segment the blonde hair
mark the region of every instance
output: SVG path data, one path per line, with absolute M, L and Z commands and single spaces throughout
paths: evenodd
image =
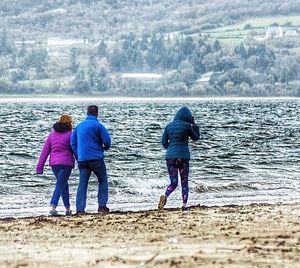
M 62 115 L 59 120 L 58 123 L 61 123 L 66 124 L 69 129 L 72 130 L 72 126 L 73 128 L 72 123 L 73 123 L 72 121 L 72 117 L 69 115 L 65 115 L 67 114 L 63 115 Z

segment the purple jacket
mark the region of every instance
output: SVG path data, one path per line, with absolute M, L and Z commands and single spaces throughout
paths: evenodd
M 50 157 L 49 164 L 50 166 L 57 165 L 62 165 L 74 167 L 75 162 L 72 151 L 70 145 L 70 139 L 72 131 L 67 129 L 65 125 L 60 123 L 56 123 L 53 127 L 53 131 L 49 135 L 45 143 L 42 151 L 35 171 L 39 174 L 42 174 L 45 163 L 50 153 Z

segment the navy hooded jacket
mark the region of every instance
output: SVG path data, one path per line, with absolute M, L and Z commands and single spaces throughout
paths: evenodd
M 80 161 L 98 160 L 104 158 L 104 150 L 108 150 L 111 145 L 111 139 L 109 133 L 103 125 L 99 123 L 96 116 L 92 115 L 88 115 L 85 120 L 78 125 L 74 130 L 71 136 L 70 144 L 75 155 L 77 160 Z
M 177 113 L 173 121 L 168 124 L 165 129 L 162 138 L 162 144 L 167 151 L 166 154 L 165 159 L 173 159 L 180 158 L 190 160 L 190 154 L 188 144 L 189 137 L 195 141 L 199 140 L 200 134 L 199 127 L 193 124 L 193 120 L 192 115 L 190 111 L 187 107 L 182 107 Z

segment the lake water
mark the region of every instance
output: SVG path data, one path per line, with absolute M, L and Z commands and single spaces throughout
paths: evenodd
M 106 161 L 109 177 L 109 207 L 113 210 L 136 210 L 156 208 L 159 197 L 164 191 L 169 182 L 164 159 L 164 150 L 161 145 L 160 141 L 164 126 L 171 120 L 178 109 L 184 105 L 188 106 L 194 114 L 201 131 L 201 141 L 190 144 L 192 158 L 191 163 L 189 204 L 215 205 L 288 202 L 300 202 L 300 99 L 139 99 L 82 99 L 78 98 L 66 99 L 0 98 L 0 217 L 41 215 L 48 213 L 50 200 L 55 183 L 50 167 L 46 166 L 44 175 L 35 175 L 35 167 L 45 139 L 59 116 L 64 113 L 71 113 L 76 125 L 85 118 L 86 106 L 92 104 L 100 105 L 100 119 L 110 132 L 113 144 L 112 149 L 106 154 Z M 97 179 L 92 177 L 89 185 L 87 211 L 95 212 L 97 208 Z M 78 181 L 78 170 L 76 167 L 69 181 L 73 212 Z M 180 186 L 168 199 L 168 206 L 181 206 Z M 61 200 L 58 211 L 63 211 Z

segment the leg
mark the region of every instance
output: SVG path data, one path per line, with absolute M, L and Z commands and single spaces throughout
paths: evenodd
M 72 168 L 73 167 L 65 166 L 64 169 L 64 185 L 62 191 L 62 197 L 65 208 L 68 209 L 70 208 L 69 195 L 69 189 L 68 180 L 71 174 Z
M 188 194 L 189 190 L 188 185 L 189 167 L 189 160 L 182 160 L 182 161 L 179 166 L 179 171 L 181 179 L 182 195 L 183 205 L 186 206 L 188 198 Z
M 165 192 L 165 195 L 160 196 L 160 198 L 158 206 L 158 211 L 161 211 L 164 207 L 167 201 L 167 197 L 177 188 L 178 184 L 178 169 L 176 165 L 176 161 L 172 159 L 167 159 L 169 160 L 166 160 L 167 167 L 171 183 L 167 188 Z
M 68 182 L 67 182 L 62 192 L 62 197 L 65 208 L 68 209 L 70 208 L 69 193 L 69 187 Z
M 54 209 L 55 208 L 58 204 L 59 199 L 62 193 L 62 191 L 64 187 L 64 170 L 62 165 L 54 165 L 53 167 L 52 165 L 52 170 L 56 178 L 56 184 L 55 189 L 52 196 L 50 203 Z
M 88 183 L 91 173 L 91 171 L 86 165 L 82 164 L 78 164 L 80 175 L 79 185 L 78 186 L 76 198 L 76 208 L 77 212 L 82 212 L 85 210 L 86 204 L 86 200 Z
M 178 169 L 174 160 L 170 159 L 169 159 L 165 162 L 167 163 L 167 167 L 169 175 L 169 176 L 171 183 L 167 188 L 165 192 L 165 194 L 167 197 L 177 188 L 178 184 Z
M 98 179 L 98 206 L 101 207 L 106 207 L 106 205 L 108 201 L 108 186 L 107 173 L 105 163 L 103 159 L 99 159 L 101 160 L 94 161 L 92 162 L 91 167 L 92 170 L 97 177 Z

